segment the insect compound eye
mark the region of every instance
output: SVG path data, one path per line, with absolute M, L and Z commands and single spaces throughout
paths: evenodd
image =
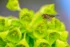
M 43 16 L 42 14 L 43 18 L 47 18 L 47 14 L 43 14 Z
M 51 17 L 51 16 L 47 14 L 43 14 L 42 17 L 43 15 L 43 19 L 50 19 Z

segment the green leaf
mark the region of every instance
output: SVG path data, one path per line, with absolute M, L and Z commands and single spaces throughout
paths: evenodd
M 24 36 L 22 40 L 18 43 L 17 43 L 16 47 L 29 47 L 29 45 L 26 39 L 26 33 L 24 33 Z
M 12 19 L 11 24 L 11 26 L 17 27 L 21 27 L 22 24 L 20 23 L 19 19 Z
M 54 47 L 66 47 L 68 44 L 67 43 L 62 41 L 58 39 L 57 41 L 56 39 L 56 46 Z
M 46 14 L 53 15 L 51 14 L 56 15 L 57 13 L 55 10 L 55 4 L 48 4 L 46 5 L 45 5 L 40 8 L 40 12 L 43 14 Z
M 7 31 L 9 26 L 10 26 L 8 19 L 4 17 L 0 16 L 0 32 Z
M 33 29 L 35 29 L 38 24 L 43 21 L 44 21 L 42 17 L 41 13 L 37 12 L 34 16 L 29 24 L 29 26 L 27 28 L 28 30 Z
M 47 30 L 48 36 L 48 40 L 51 46 L 58 38 L 59 40 L 60 35 L 56 30 Z
M 60 36 L 60 40 L 65 41 L 68 39 L 68 31 L 63 31 L 65 32 L 59 32 Z
M 35 41 L 35 46 L 33 47 L 50 47 L 50 45 L 48 41 L 44 39 L 39 39 Z
M 43 38 L 47 33 L 47 26 L 45 22 L 40 22 L 33 31 L 34 32 L 32 32 L 34 37 L 37 38 Z
M 10 30 L 9 31 L 9 32 L 7 36 L 7 40 L 13 43 L 15 43 L 19 42 L 22 36 L 22 34 L 19 29 L 20 28 L 15 27 Z
M 0 32 L 0 37 L 4 40 L 5 40 L 7 35 L 9 31 L 3 31 L 5 32 Z
M 20 10 L 20 9 L 19 5 L 18 0 L 8 0 L 8 2 L 6 6 L 9 10 L 14 11 Z
M 25 28 L 27 28 L 27 27 L 31 21 L 33 16 L 34 16 L 34 12 L 31 10 L 26 9 L 28 8 L 24 8 L 20 11 L 19 16 L 20 22 L 22 23 Z
M 5 47 L 6 43 L 0 36 L 0 47 Z
M 5 47 L 15 47 L 15 44 L 9 43 L 7 43 Z

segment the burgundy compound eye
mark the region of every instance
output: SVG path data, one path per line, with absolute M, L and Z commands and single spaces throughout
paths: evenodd
M 45 20 L 47 18 L 47 14 L 44 14 L 42 15 Z
M 49 14 L 44 14 L 42 15 L 45 20 L 46 18 L 49 19 L 51 17 L 47 15 Z

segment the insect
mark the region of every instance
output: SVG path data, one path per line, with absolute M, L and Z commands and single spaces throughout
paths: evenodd
M 56 16 L 52 15 L 44 14 L 42 15 L 43 19 L 50 19 Z
M 43 19 L 51 19 L 56 16 L 60 16 L 58 15 L 54 15 L 44 14 L 42 15 Z

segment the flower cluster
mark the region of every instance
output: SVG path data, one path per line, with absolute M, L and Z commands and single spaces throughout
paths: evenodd
M 49 19 L 52 15 L 56 16 L 54 15 L 58 15 L 57 14 L 54 8 L 54 4 L 49 4 L 42 7 L 41 8 L 37 13 L 33 13 L 35 12 L 32 10 L 28 10 L 27 8 L 19 9 L 20 8 L 18 2 L 18 0 L 9 0 L 7 4 L 7 8 L 10 10 L 17 11 L 15 10 L 20 10 L 19 13 L 19 17 L 17 18 L 10 16 L 11 17 L 6 17 L 0 16 L 0 47 L 70 47 L 68 46 L 69 44 L 67 42 L 68 37 L 68 33 L 63 22 L 62 22 L 58 19 L 56 17 L 52 17 L 51 20 L 46 19 L 48 18 L 43 18 L 43 14 L 49 14 L 46 16 L 50 16 Z

